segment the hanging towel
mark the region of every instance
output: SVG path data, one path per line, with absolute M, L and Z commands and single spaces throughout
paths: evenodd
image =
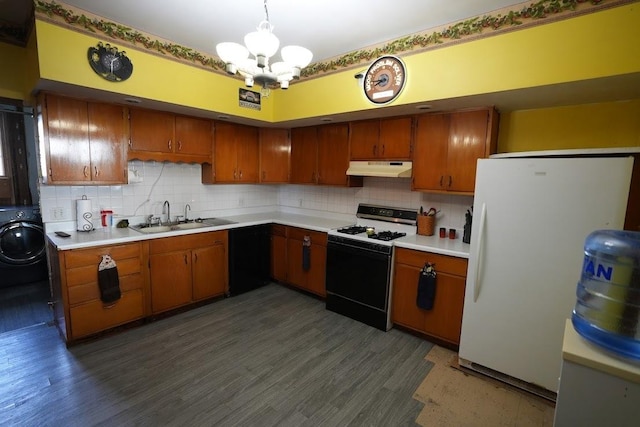
M 98 267 L 98 283 L 100 290 L 101 299 L 103 303 L 111 303 L 116 301 L 121 298 L 121 293 L 119 285 L 119 280 L 117 268 L 115 261 L 108 255 L 102 255 L 102 259 Z
M 302 267 L 304 271 L 308 271 L 309 270 L 311 266 L 310 264 L 311 260 L 310 261 L 311 255 L 311 241 L 310 236 L 304 236 L 303 240 L 302 253 Z
M 431 310 L 434 304 L 436 289 L 436 272 L 434 268 L 434 264 L 426 263 L 419 276 L 416 303 L 418 307 L 427 310 Z

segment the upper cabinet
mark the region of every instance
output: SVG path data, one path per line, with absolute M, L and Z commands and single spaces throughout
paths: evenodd
M 130 109 L 130 131 L 131 135 L 128 159 L 150 160 L 195 163 L 210 163 L 213 143 L 213 121 L 204 119 L 177 115 L 171 113 L 140 109 Z
M 126 145 L 129 138 L 126 108 L 122 106 L 83 101 L 50 94 L 40 95 L 39 102 L 42 113 L 41 135 L 46 163 L 46 169 L 43 176 L 47 184 L 82 185 L 97 185 L 124 184 L 128 182 L 126 155 Z
M 258 183 L 258 165 L 259 161 L 258 150 L 258 130 L 254 127 L 225 122 L 216 122 L 215 128 L 213 165 L 206 164 L 202 166 L 202 182 L 207 184 L 216 183 Z
M 328 125 L 291 129 L 291 166 L 290 183 L 299 184 L 311 184 L 345 186 L 362 186 L 362 177 L 356 177 L 345 175 L 349 165 L 349 128 L 347 124 L 333 124 Z
M 350 160 L 410 160 L 412 153 L 412 127 L 413 121 L 412 117 L 400 117 L 387 119 L 360 121 L 350 123 Z
M 475 186 L 476 163 L 479 158 L 485 158 L 496 152 L 499 114 L 492 108 L 448 113 L 426 114 L 417 117 L 414 148 L 412 189 L 420 191 L 450 192 L 473 194 Z
M 268 128 L 261 128 L 259 131 L 259 183 L 289 183 L 289 178 L 290 144 L 289 133 L 288 129 Z

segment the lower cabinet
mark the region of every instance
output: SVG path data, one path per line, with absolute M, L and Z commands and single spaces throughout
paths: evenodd
M 228 286 L 228 272 L 227 231 L 212 232 L 156 239 L 149 241 L 149 265 L 151 296 L 151 312 L 155 314 L 189 304 L 193 302 L 225 294 Z
M 145 291 L 143 271 L 143 253 L 140 243 L 136 243 L 80 249 L 58 252 L 49 247 L 49 255 L 52 266 L 52 283 L 54 298 L 54 312 L 59 327 L 68 342 L 75 340 L 145 317 Z M 106 304 L 101 301 L 98 283 L 98 267 L 103 255 L 110 255 L 117 265 L 121 298 L 114 302 Z
M 392 306 L 392 322 L 399 325 L 433 337 L 456 346 L 459 345 L 463 309 L 467 264 L 467 259 L 400 248 L 395 248 Z M 433 307 L 430 311 L 419 308 L 416 303 L 417 295 L 417 286 L 421 271 L 425 263 L 432 263 L 437 273 L 435 298 Z
M 272 252 L 271 271 L 273 279 L 291 285 L 322 297 L 326 297 L 325 279 L 327 235 L 321 232 L 294 227 L 288 227 L 280 225 L 273 225 L 271 245 Z M 304 255 L 308 252 L 308 258 Z

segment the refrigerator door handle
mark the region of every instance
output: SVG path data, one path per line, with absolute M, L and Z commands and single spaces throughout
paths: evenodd
M 481 208 L 480 223 L 478 232 L 477 249 L 475 269 L 475 276 L 473 293 L 474 297 L 473 301 L 476 302 L 478 298 L 480 290 L 480 267 L 482 255 L 483 240 L 484 236 L 484 231 L 486 220 L 486 203 L 483 203 Z

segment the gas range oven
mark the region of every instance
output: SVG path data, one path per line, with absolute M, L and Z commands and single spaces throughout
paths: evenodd
M 393 245 L 393 240 L 408 235 L 415 234 L 418 210 L 410 209 L 360 204 L 357 213 L 357 223 L 351 226 L 332 230 L 328 232 L 326 279 L 326 308 L 382 330 L 387 330 L 391 327 L 389 307 L 391 272 L 391 260 Z

